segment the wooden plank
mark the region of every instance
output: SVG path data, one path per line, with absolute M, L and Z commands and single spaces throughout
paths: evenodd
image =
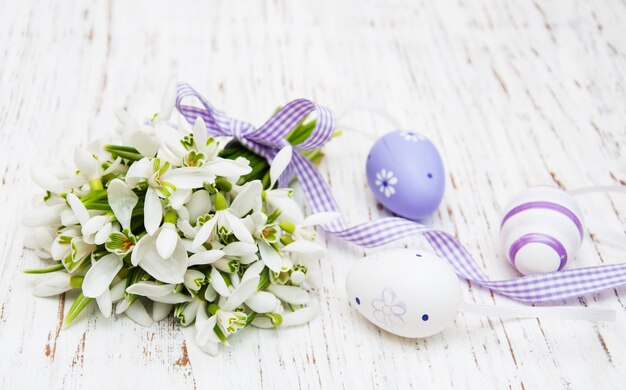
M 405 340 L 382 332 L 355 314 L 342 287 L 347 270 L 356 259 L 382 249 L 366 251 L 322 234 L 329 257 L 320 263 L 324 277 L 318 296 L 322 313 L 307 326 L 279 331 L 248 330 L 217 358 L 202 356 L 171 319 L 145 329 L 124 318 L 107 320 L 101 316 L 86 316 L 73 327 L 60 331 L 63 312 L 73 298 L 35 299 L 28 292 L 28 278 L 19 271 L 38 262 L 22 245 L 25 231 L 17 225 L 37 189 L 27 176 L 31 166 L 47 165 L 71 153 L 71 146 L 105 134 L 116 126 L 112 110 L 123 105 L 138 115 L 151 115 L 168 80 L 174 77 L 191 83 L 228 114 L 260 124 L 276 106 L 296 97 L 308 97 L 341 112 L 353 105 L 372 106 L 392 114 L 403 125 L 426 134 L 441 150 L 449 177 L 445 199 L 439 211 L 425 222 L 450 230 L 465 243 L 490 276 L 503 278 L 517 275 L 497 251 L 498 212 L 517 191 L 534 184 L 554 184 L 568 189 L 596 184 L 626 184 L 626 42 L 623 38 L 624 2 L 548 1 L 402 2 L 245 2 L 184 2 L 174 6 L 164 1 L 51 3 L 36 1 L 0 2 L 0 206 L 5 223 L 0 225 L 0 351 L 0 388 L 24 388 L 39 385 L 58 388 L 107 387 L 204 387 L 395 388 L 447 387 L 578 388 L 622 386 L 626 364 L 626 340 L 622 337 L 625 288 L 562 303 L 619 309 L 619 322 L 598 325 L 550 320 L 499 321 L 468 315 L 460 316 L 453 327 L 427 340 Z M 362 168 L 372 137 L 393 129 L 384 119 L 368 114 L 343 116 L 342 123 L 366 135 L 348 134 L 329 145 L 321 168 L 347 218 L 355 222 L 384 215 L 367 188 Z M 607 229 L 623 235 L 626 205 L 624 196 L 590 195 L 579 198 L 585 214 Z M 587 238 L 573 267 L 624 261 L 624 247 L 612 245 L 590 224 L 594 240 Z M 465 298 L 479 303 L 510 304 L 508 300 L 466 283 Z M 423 239 L 415 236 L 385 248 L 424 246 Z

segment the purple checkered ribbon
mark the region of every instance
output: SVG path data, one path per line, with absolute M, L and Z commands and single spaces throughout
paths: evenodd
M 342 218 L 321 227 L 327 232 L 363 247 L 374 247 L 415 234 L 423 234 L 437 253 L 450 262 L 459 276 L 476 284 L 513 299 L 529 303 L 547 302 L 581 296 L 603 290 L 626 285 L 626 264 L 618 264 L 574 269 L 555 273 L 527 276 L 506 280 L 490 280 L 479 268 L 470 254 L 454 237 L 443 231 L 427 227 L 416 222 L 397 217 L 388 217 L 351 226 Z M 179 84 L 176 105 L 181 114 L 193 125 L 198 116 L 203 118 L 210 134 L 216 136 L 232 136 L 248 148 L 271 161 L 277 152 L 287 144 L 285 136 L 310 113 L 317 112 L 315 129 L 307 140 L 295 146 L 292 160 L 287 170 L 280 178 L 279 185 L 284 186 L 288 178 L 295 175 L 301 183 L 308 203 L 313 212 L 338 212 L 339 208 L 327 185 L 313 164 L 298 151 L 319 149 L 330 140 L 334 131 L 334 117 L 328 109 L 305 99 L 297 99 L 284 106 L 259 128 L 247 123 L 228 117 L 214 108 L 206 99 L 186 84 Z M 183 100 L 196 98 L 201 107 L 182 104 Z

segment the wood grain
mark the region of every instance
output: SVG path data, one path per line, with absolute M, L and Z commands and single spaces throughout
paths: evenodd
M 349 1 L 183 2 L 145 1 L 47 2 L 43 1 L 0 1 L 0 207 L 4 223 L 0 224 L 0 388 L 164 388 L 385 388 L 620 388 L 624 384 L 626 364 L 623 311 L 626 289 L 613 290 L 563 304 L 613 308 L 620 311 L 619 322 L 596 324 L 542 320 L 502 321 L 463 314 L 447 331 L 426 340 L 404 340 L 382 332 L 355 314 L 344 293 L 344 279 L 349 266 L 360 257 L 386 248 L 366 251 L 324 235 L 329 258 L 321 263 L 324 285 L 318 292 L 321 314 L 307 326 L 279 331 L 248 330 L 217 358 L 202 356 L 171 319 L 145 329 L 124 318 L 85 316 L 69 329 L 59 329 L 71 294 L 53 299 L 34 299 L 28 292 L 28 278 L 20 270 L 37 262 L 34 254 L 23 248 L 24 229 L 18 223 L 37 187 L 28 178 L 28 169 L 64 158 L 73 145 L 107 133 L 115 124 L 113 108 L 126 107 L 138 115 L 150 116 L 158 107 L 162 90 L 171 78 L 188 81 L 228 114 L 259 124 L 280 104 L 297 97 L 308 97 L 340 112 L 353 105 L 376 107 L 392 114 L 405 126 L 427 134 L 441 150 L 449 177 L 444 203 L 427 223 L 445 228 L 462 240 L 491 277 L 515 277 L 515 272 L 498 253 L 496 237 L 500 210 L 517 191 L 534 184 L 551 184 L 570 189 L 595 184 L 626 184 L 626 42 L 624 35 L 626 4 L 623 0 L 589 1 Z M 371 137 L 349 134 L 331 143 L 321 169 L 349 220 L 356 222 L 384 215 L 366 185 L 363 169 Z M 626 200 L 624 196 L 588 195 L 579 198 L 586 215 L 622 238 L 626 221 Z M 612 245 L 592 225 L 575 266 L 625 261 L 625 247 Z M 374 136 L 393 129 L 381 118 L 363 114 L 343 117 L 344 124 Z M 465 282 L 465 299 L 481 303 L 508 304 L 508 300 Z M 415 237 L 386 247 L 425 246 L 423 238 Z

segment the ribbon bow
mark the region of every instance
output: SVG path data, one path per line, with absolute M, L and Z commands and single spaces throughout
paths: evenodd
M 423 234 L 435 251 L 449 262 L 459 276 L 495 292 L 516 300 L 529 303 L 547 302 L 582 296 L 602 290 L 626 285 L 626 263 L 573 269 L 560 272 L 527 276 L 505 280 L 490 280 L 482 271 L 467 250 L 449 233 L 398 217 L 386 217 L 351 226 L 342 218 L 321 226 L 327 232 L 363 247 L 374 247 L 415 234 Z M 288 133 L 310 113 L 317 112 L 316 125 L 310 136 L 303 142 L 295 146 L 292 160 L 279 181 L 279 186 L 285 186 L 288 178 L 294 175 L 299 179 L 312 212 L 340 212 L 330 190 L 314 165 L 298 151 L 322 148 L 331 138 L 334 131 L 334 118 L 330 110 L 305 99 L 294 100 L 277 111 L 267 122 L 257 129 L 253 125 L 228 117 L 214 108 L 206 99 L 187 84 L 179 84 L 176 105 L 179 111 L 192 125 L 199 115 L 204 119 L 209 133 L 214 136 L 233 136 L 246 147 L 271 161 L 281 148 L 288 145 L 285 139 Z M 185 98 L 197 98 L 202 107 L 181 104 Z

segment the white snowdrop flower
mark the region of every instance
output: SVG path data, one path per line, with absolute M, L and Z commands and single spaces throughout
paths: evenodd
M 221 250 L 206 250 L 203 246 L 199 247 L 205 250 L 201 250 L 188 257 L 187 266 L 190 267 L 197 265 L 204 265 L 211 264 L 220 259 L 224 257 L 225 253 Z
M 165 284 L 157 282 L 145 281 L 140 281 L 129 286 L 126 290 L 127 293 L 137 295 L 144 296 L 155 302 L 158 302 L 166 304 L 174 304 L 191 301 L 192 298 L 182 293 L 176 292 L 176 284 Z
M 38 186 L 44 190 L 49 191 L 55 194 L 65 193 L 69 188 L 68 186 L 60 175 L 57 175 L 53 170 L 39 167 L 32 167 L 30 171 L 30 175 L 32 179 Z
M 115 230 L 120 230 L 112 215 L 104 214 L 106 215 L 100 215 L 94 216 L 87 220 L 83 225 L 81 230 L 85 241 L 99 245 L 105 244 L 110 234 Z
M 174 305 L 166 303 L 159 302 L 155 302 L 153 303 L 152 312 L 152 318 L 154 322 L 158 322 L 168 317 L 169 313 L 171 312 Z
M 154 323 L 151 317 L 148 313 L 144 306 L 139 299 L 136 299 L 124 312 L 125 315 L 138 324 L 145 327 L 149 327 Z
M 161 234 L 158 235 L 144 235 L 136 244 L 131 254 L 131 263 L 135 266 L 139 266 L 156 279 L 162 282 L 169 283 L 182 283 L 184 279 L 184 274 L 187 268 L 187 264 L 188 256 L 181 239 L 176 234 L 176 237 L 167 237 L 161 239 L 161 243 L 156 243 Z M 164 258 L 160 254 L 169 254 L 171 249 L 171 255 Z
M 279 285 L 275 285 L 271 284 L 268 286 L 268 290 L 281 300 L 288 303 L 296 305 L 303 305 L 308 303 L 310 299 L 309 294 L 304 290 L 298 287 L 293 286 Z
M 72 277 L 70 274 L 64 271 L 59 271 L 41 275 L 35 282 L 32 288 L 32 295 L 39 297 L 45 297 L 58 295 L 67 291 L 73 288 L 70 282 Z
M 92 298 L 98 297 L 109 290 L 110 285 L 117 274 L 122 267 L 123 263 L 122 259 L 118 255 L 111 253 L 94 262 L 85 275 L 85 278 L 82 285 L 82 289 L 84 296 Z
M 205 320 L 196 328 L 196 342 L 200 345 L 204 345 L 208 342 L 226 342 L 226 340 L 221 340 L 214 330 L 216 323 L 225 338 L 235 333 L 246 325 L 247 315 L 240 311 L 234 311 L 256 292 L 259 281 L 259 277 L 255 276 L 241 283 L 230 295 L 222 306 L 211 304 L 208 309 L 212 316 Z
M 178 189 L 173 192 L 167 200 L 170 207 L 174 210 L 180 210 L 183 206 L 191 197 L 192 193 L 192 189 Z
M 317 225 L 321 225 L 329 223 L 335 220 L 341 216 L 341 214 L 337 212 L 322 212 L 320 213 L 312 214 L 303 219 L 300 223 L 296 224 L 286 221 L 278 223 L 282 230 L 292 235 L 295 240 L 303 239 L 308 240 L 315 240 L 316 236 L 316 232 L 310 227 Z
M 93 244 L 85 242 L 81 237 L 75 237 L 70 239 L 70 251 L 68 255 L 61 259 L 62 263 L 66 270 L 70 273 L 74 273 L 82 268 L 85 262 L 91 255 L 97 246 Z
M 296 326 L 301 325 L 307 323 L 313 319 L 317 315 L 319 308 L 314 305 L 310 305 L 303 308 L 298 309 L 293 312 L 288 312 L 282 315 L 282 325 L 287 327 L 292 326 Z
M 245 301 L 246 306 L 247 306 L 255 312 L 260 314 L 274 312 L 281 302 L 275 295 L 269 292 L 265 291 L 258 291 Z
M 276 221 L 287 221 L 295 223 L 301 223 L 304 219 L 304 215 L 300 207 L 293 197 L 293 191 L 289 189 L 280 188 L 282 189 L 265 190 L 265 197 L 266 203 L 270 212 L 279 211 L 280 213 Z
M 194 124 L 193 129 L 193 134 L 194 146 L 196 151 L 203 154 L 208 162 L 217 158 L 219 150 L 219 143 L 207 137 L 208 132 L 204 121 L 202 117 L 198 116 Z
M 74 227 L 70 227 L 62 230 L 57 235 L 53 241 L 50 248 L 50 252 L 53 260 L 61 260 L 67 256 L 71 254 L 71 240 L 76 237 L 80 237 L 81 234 L 79 228 Z
M 112 301 L 110 289 L 106 289 L 102 294 L 95 298 L 98 308 L 105 318 L 110 318 L 112 311 L 112 307 L 113 303 Z
M 250 205 L 246 198 L 256 196 L 253 192 L 254 188 L 250 185 L 251 190 L 245 193 L 241 192 L 228 209 L 225 197 L 218 191 L 214 197 L 214 203 L 216 211 L 213 217 L 211 218 L 202 225 L 196 235 L 193 242 L 194 247 L 198 247 L 208 240 L 214 232 L 219 235 L 226 236 L 232 234 L 238 239 L 243 242 L 254 243 L 252 236 L 246 227 L 241 218 L 244 209 Z M 260 182 L 253 186 L 259 188 Z
M 146 157 L 154 157 L 156 154 L 159 146 L 159 142 L 154 133 L 153 128 L 145 128 L 141 126 L 139 122 L 126 111 L 122 109 L 114 111 L 119 123 L 119 129 L 122 135 L 124 144 L 133 146 L 142 155 Z
M 212 182 L 219 173 L 238 173 L 245 174 L 250 171 L 249 166 L 244 167 L 232 160 L 214 161 L 200 168 L 186 167 L 171 169 L 168 161 L 161 163 L 160 159 L 156 158 L 151 161 L 145 158 L 136 162 L 131 166 L 126 175 L 126 183 L 133 188 L 141 181 L 145 180 L 148 185 L 144 203 L 144 224 L 149 234 L 154 234 L 160 223 L 163 216 L 163 207 L 160 198 L 169 198 L 175 190 L 202 188 L 205 182 Z
M 282 249 L 285 252 L 289 252 L 297 254 L 304 258 L 309 258 L 316 259 L 321 257 L 325 255 L 326 251 L 323 247 L 313 242 L 304 240 L 298 240 L 284 246 Z
M 119 222 L 123 229 L 130 229 L 130 223 L 133 210 L 138 202 L 138 197 L 126 183 L 119 179 L 114 179 L 109 182 L 107 190 L 107 199 L 112 211 Z
M 257 240 L 259 251 L 260 257 L 264 264 L 272 271 L 276 272 L 280 272 L 282 264 L 282 259 L 280 255 L 275 248 L 263 240 Z
M 102 163 L 95 154 L 83 149 L 77 148 L 74 154 L 74 161 L 77 171 L 77 178 L 78 182 L 73 183 L 73 187 L 79 187 L 83 184 L 89 184 L 92 190 L 102 190 L 103 188 L 101 177 L 113 172 L 120 166 L 122 159 L 119 157 L 105 169 L 102 169 Z
M 254 244 L 243 242 L 238 242 L 236 241 L 229 244 L 222 248 L 222 250 L 225 256 L 233 256 L 237 257 L 255 254 L 258 250 L 257 246 Z
M 106 241 L 110 233 L 114 230 L 113 219 L 111 214 L 107 215 L 96 214 L 92 216 L 83 203 L 74 193 L 70 193 L 65 197 L 76 218 L 82 227 L 81 231 L 83 235 L 83 239 L 86 243 L 100 245 Z
M 160 109 L 152 118 L 147 126 L 143 126 L 125 110 L 116 110 L 116 115 L 120 125 L 119 129 L 122 134 L 124 143 L 132 146 L 145 157 L 154 157 L 158 150 L 160 144 L 159 140 L 156 136 L 154 128 L 156 124 L 167 122 L 170 118 L 175 105 L 176 93 L 176 85 L 172 81 L 168 86 L 163 96 Z
M 277 221 L 289 221 L 295 223 L 300 222 L 305 218 L 300 207 L 293 197 L 293 190 L 286 188 L 272 189 L 279 178 L 290 163 L 292 156 L 292 147 L 288 145 L 280 150 L 276 155 L 273 160 L 270 167 L 270 184 L 269 189 L 265 191 L 265 200 L 267 204 L 269 212 L 280 211 Z
M 204 273 L 200 271 L 193 269 L 189 269 L 185 272 L 184 279 L 184 283 L 185 287 L 190 291 L 194 293 L 198 292 L 205 282 L 206 277 Z
M 200 189 L 192 194 L 189 200 L 185 204 L 186 209 L 188 212 L 188 216 L 187 221 L 193 222 L 195 224 L 198 218 L 207 214 L 211 211 L 212 205 L 211 198 L 209 192 L 203 189 Z
M 28 227 L 53 226 L 60 224 L 61 220 L 61 212 L 67 209 L 67 206 L 63 204 L 58 204 L 51 206 L 43 206 L 26 212 L 22 218 L 22 224 Z
M 39 258 L 46 259 L 52 258 L 51 251 L 52 244 L 57 236 L 56 231 L 49 227 L 37 227 L 30 230 L 26 235 L 24 239 L 24 245 L 26 248 L 34 250 L 36 254 Z
M 216 322 L 213 321 L 209 324 L 209 317 L 207 311 L 207 306 L 206 302 L 201 302 L 197 309 L 195 316 L 195 326 L 196 335 L 195 340 L 196 342 L 204 352 L 212 356 L 216 356 L 219 350 L 220 338 L 215 333 L 214 328 Z

